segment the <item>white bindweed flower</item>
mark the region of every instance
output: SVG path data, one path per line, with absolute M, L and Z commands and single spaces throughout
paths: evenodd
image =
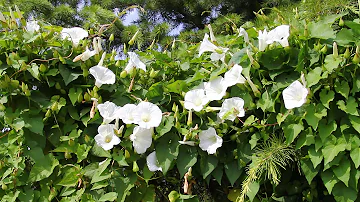
M 85 39 L 83 38 L 88 37 L 88 32 L 82 28 L 78 27 L 74 27 L 72 28 L 63 28 L 61 32 L 61 35 L 62 39 L 66 39 L 66 38 L 70 39 L 73 43 L 74 46 L 77 46 L 79 44 L 80 40 Z
M 198 112 L 202 110 L 203 108 L 209 101 L 206 95 L 205 96 L 205 91 L 202 89 L 197 89 L 189 91 L 185 94 L 184 101 L 184 107 L 189 110 L 193 109 L 194 110 Z
M 282 91 L 285 107 L 285 108 L 290 109 L 291 109 L 302 106 L 306 101 L 306 98 L 308 94 L 309 93 L 307 88 L 301 84 L 298 80 L 296 80 L 285 89 Z
M 152 127 L 157 127 L 161 123 L 162 117 L 162 112 L 158 106 L 152 103 L 148 102 L 142 102 L 138 104 L 133 113 L 134 120 L 136 121 L 136 122 L 140 127 L 149 129 Z
M 289 46 L 288 39 L 289 35 L 290 37 L 289 29 L 290 31 L 290 26 L 288 25 L 281 25 L 272 30 L 268 33 L 266 42 L 267 44 L 271 44 L 275 42 L 279 42 L 283 47 L 285 47 Z
M 94 51 L 90 51 L 88 47 L 87 46 L 85 52 L 84 52 L 81 54 L 77 56 L 73 59 L 73 62 L 76 62 L 80 60 L 85 61 L 87 60 L 96 54 L 96 52 Z
M 211 53 L 210 57 L 212 61 L 220 60 L 224 62 L 225 56 L 225 54 L 228 50 L 228 48 L 225 48 L 219 47 L 215 45 L 209 41 L 209 35 L 206 33 L 203 39 L 203 40 L 200 45 L 199 52 L 199 57 L 205 52 L 212 52 L 212 55 Z
M 216 130 L 213 128 L 211 127 L 204 131 L 201 131 L 199 134 L 200 143 L 199 146 L 203 151 L 207 151 L 209 155 L 210 154 L 214 154 L 218 148 L 222 146 L 222 142 L 223 142 L 222 138 L 216 134 Z
M 134 104 L 126 104 L 120 109 L 118 114 L 120 119 L 126 124 L 130 124 L 137 123 L 133 116 L 133 114 L 137 106 Z
M 223 82 L 223 77 L 220 76 L 206 83 L 205 84 L 205 92 L 206 96 L 210 101 L 217 100 L 221 100 L 224 95 L 225 97 L 226 91 L 228 86 Z
M 239 30 L 239 36 L 243 36 L 244 37 L 244 41 L 247 43 L 249 43 L 249 39 L 248 34 L 244 28 L 240 27 Z
M 155 151 L 151 153 L 146 157 L 148 158 L 146 158 L 148 169 L 149 167 L 149 170 L 153 172 L 158 171 L 162 171 L 162 168 L 161 168 L 156 156 L 156 151 Z
M 241 117 L 245 116 L 245 112 L 243 108 L 244 104 L 244 100 L 242 98 L 236 97 L 232 97 L 234 98 L 225 99 L 223 103 L 219 113 L 218 112 L 219 117 L 223 120 L 229 120 L 234 121 L 236 117 Z
M 148 129 L 139 127 L 140 126 L 136 126 L 133 130 L 133 132 L 130 136 L 130 140 L 133 142 L 133 146 L 135 150 L 136 153 L 141 154 L 145 153 L 147 149 L 151 146 L 152 140 L 153 128 Z
M 26 30 L 29 32 L 35 32 L 39 31 L 40 27 L 38 24 L 38 22 L 34 20 L 26 22 Z
M 112 149 L 114 145 L 118 145 L 121 141 L 120 138 L 115 135 L 114 130 L 115 125 L 113 124 L 109 124 L 105 125 L 100 125 L 98 128 L 98 133 L 95 137 L 95 142 L 96 140 L 97 145 L 101 146 L 104 150 L 108 150 Z
M 137 54 L 133 52 L 128 52 L 129 58 L 129 60 L 127 66 L 126 65 L 125 70 L 128 74 L 130 72 L 132 68 L 138 68 L 143 70 L 146 71 L 146 65 L 142 62 L 140 60 Z
M 104 52 L 101 59 L 98 64 L 99 65 L 94 66 L 89 69 L 89 72 L 94 76 L 95 80 L 96 80 L 95 85 L 100 88 L 103 84 L 114 84 L 115 82 L 115 74 L 109 69 L 103 66 L 103 61 L 105 57 L 106 53 L 107 52 Z
M 225 73 L 224 79 L 223 81 L 224 85 L 229 86 L 227 87 L 232 86 L 238 83 L 245 83 L 246 79 L 241 75 L 242 70 L 242 66 L 235 64 L 230 70 Z
M 102 47 L 101 42 L 102 44 L 102 39 L 99 37 L 95 37 L 93 40 L 93 47 L 95 54 L 99 54 L 101 50 L 102 51 L 103 50 Z
M 266 30 L 266 29 L 263 31 L 259 30 L 258 41 L 259 51 L 264 51 L 266 48 L 268 44 L 267 43 L 268 38 L 268 34 Z
M 118 117 L 119 110 L 122 108 L 113 103 L 109 101 L 107 101 L 103 104 L 98 104 L 97 107 L 100 113 L 100 114 L 103 118 L 103 123 L 106 124 L 110 123 L 112 121 Z

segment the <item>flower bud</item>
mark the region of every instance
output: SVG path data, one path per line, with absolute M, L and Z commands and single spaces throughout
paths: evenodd
M 66 94 L 66 91 L 64 89 L 60 89 L 60 93 L 62 94 Z
M 83 97 L 82 93 L 80 93 L 77 98 L 77 102 L 80 103 L 83 101 Z
M 138 172 L 139 170 L 139 168 L 136 161 L 135 162 L 134 160 L 133 165 L 132 171 L 134 172 Z
M 53 103 L 51 107 L 51 109 L 54 113 L 58 108 L 58 102 L 57 101 Z
M 31 95 L 31 94 L 30 90 L 26 90 L 25 92 L 25 96 L 30 97 Z
M 90 138 L 90 136 L 86 134 L 85 133 L 84 139 L 85 143 L 90 143 L 90 142 L 92 138 Z
M 342 16 L 339 21 L 339 26 L 342 27 L 346 24 L 344 22 L 342 18 Z
M 87 102 L 89 102 L 91 99 L 91 97 L 88 92 L 85 92 L 84 96 L 84 100 Z
M 121 65 L 121 64 L 120 60 L 117 60 L 115 64 L 116 67 L 120 67 Z
M 359 64 L 360 60 L 359 55 L 356 53 L 352 60 L 353 63 L 355 64 Z
M 55 87 L 58 91 L 59 90 L 61 89 L 61 86 L 59 82 L 56 82 Z
M 0 111 L 4 111 L 6 108 L 3 104 L 0 103 Z
M 155 78 L 159 72 L 160 71 L 156 71 L 152 68 L 150 72 L 150 76 L 149 74 L 150 78 Z
M 139 30 L 137 31 L 136 32 L 128 43 L 129 45 L 133 45 L 139 33 Z
M 155 40 L 154 38 L 151 44 L 148 48 L 150 51 L 152 49 L 155 44 Z
M 344 58 L 348 59 L 350 56 L 350 52 L 349 47 L 347 47 L 345 53 L 344 54 Z
M 1 186 L 2 190 L 7 190 L 8 188 L 8 186 L 4 183 L 3 182 Z
M 176 42 L 175 38 L 174 38 L 171 48 L 174 49 L 175 47 L 175 42 Z
M 126 151 L 125 149 L 124 155 L 126 159 L 130 158 L 130 154 L 127 149 Z
M 247 81 L 251 88 L 253 92 L 256 97 L 260 97 L 261 95 L 260 91 L 258 89 L 254 83 L 253 83 L 249 77 L 246 77 Z
M 28 87 L 23 81 L 21 86 L 22 92 L 26 92 L 24 91 L 28 90 Z
M 44 73 L 45 72 L 47 71 L 47 67 L 43 64 L 41 64 L 39 68 L 40 72 Z
M 356 54 L 360 54 L 360 46 L 357 46 L 356 49 Z
M 187 124 L 188 126 L 192 126 L 192 110 L 189 110 Z
M 124 69 L 120 74 L 121 79 L 122 78 L 125 78 L 127 75 L 127 73 Z
M 47 116 L 47 118 L 51 116 L 51 111 L 52 110 L 48 109 L 45 115 L 46 118 Z
M 135 76 L 137 71 L 136 72 L 136 68 L 131 68 L 129 72 L 130 76 L 133 77 Z
M 335 41 L 333 44 L 333 55 L 335 58 L 338 57 L 338 49 L 337 44 Z
M 327 46 L 326 43 L 320 51 L 321 53 L 326 54 L 327 52 Z
M 111 42 L 114 41 L 114 34 L 112 33 L 109 38 L 110 43 Z
M 67 159 L 71 159 L 72 157 L 70 152 L 66 151 L 64 154 L 65 158 Z

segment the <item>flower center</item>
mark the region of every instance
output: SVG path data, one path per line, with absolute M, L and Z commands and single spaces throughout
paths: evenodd
M 142 121 L 147 122 L 151 121 L 150 120 L 150 114 L 147 113 L 143 113 L 141 117 Z
M 105 138 L 105 142 L 108 143 L 110 143 L 112 139 L 112 136 L 111 135 L 107 135 Z
M 197 98 L 194 103 L 196 106 L 200 106 L 202 104 L 202 100 L 199 98 Z

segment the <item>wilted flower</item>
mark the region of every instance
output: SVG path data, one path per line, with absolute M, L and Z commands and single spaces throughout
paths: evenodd
M 39 31 L 40 27 L 38 24 L 38 22 L 34 20 L 30 21 L 29 20 L 26 24 L 26 29 L 28 32 L 32 32 Z
M 243 117 L 245 114 L 245 112 L 243 108 L 244 104 L 244 100 L 242 98 L 236 97 L 232 97 L 234 98 L 225 99 L 223 103 L 219 113 L 218 114 L 221 119 L 225 120 L 225 119 L 229 120 L 234 121 L 236 117 Z
M 222 146 L 222 142 L 223 142 L 222 138 L 216 134 L 216 130 L 213 128 L 211 127 L 204 131 L 201 131 L 199 134 L 200 143 L 199 146 L 203 151 L 207 151 L 209 155 L 210 154 L 214 154 L 218 148 Z
M 266 29 L 263 31 L 259 30 L 258 41 L 259 51 L 264 51 L 266 48 L 268 44 L 267 43 L 268 38 L 266 37 L 268 37 L 268 33 L 267 33 Z
M 120 109 L 118 115 L 119 115 L 119 119 L 120 117 L 124 123 L 127 124 L 137 123 L 134 118 L 133 115 L 134 112 L 137 106 L 134 104 L 127 104 L 125 105 Z
M 238 83 L 245 83 L 246 79 L 241 75 L 242 70 L 242 66 L 235 64 L 230 70 L 225 73 L 224 79 L 223 81 L 224 85 L 229 86 L 227 87 L 232 86 Z
M 162 112 L 158 106 L 152 103 L 148 102 L 142 102 L 138 104 L 133 113 L 134 120 L 136 121 L 136 122 L 140 127 L 149 129 L 152 127 L 157 127 L 161 123 L 162 117 Z
M 142 62 L 140 60 L 137 54 L 133 52 L 128 52 L 129 58 L 129 60 L 127 66 L 126 65 L 125 70 L 128 74 L 130 72 L 132 68 L 138 68 L 143 70 L 146 71 L 146 65 Z
M 249 43 L 249 39 L 248 34 L 244 28 L 240 27 L 239 30 L 239 36 L 243 36 L 244 37 L 244 41 L 247 43 Z
M 184 107 L 189 110 L 193 109 L 198 112 L 202 110 L 203 108 L 209 101 L 206 95 L 205 96 L 205 91 L 202 89 L 197 89 L 189 91 L 185 94 L 185 96 Z
M 268 33 L 266 42 L 267 44 L 271 44 L 274 42 L 278 42 L 284 47 L 285 47 L 289 46 L 288 39 L 288 38 L 290 35 L 289 31 L 290 27 L 289 25 L 281 25 L 272 30 Z
M 156 151 L 155 151 L 151 153 L 146 157 L 148 158 L 146 158 L 148 169 L 149 167 L 149 170 L 153 172 L 158 171 L 162 171 L 162 168 L 161 168 L 156 156 Z
M 220 100 L 226 94 L 227 86 L 223 81 L 223 77 L 220 76 L 206 83 L 205 84 L 205 93 L 207 98 L 211 101 L 216 100 Z
M 285 108 L 290 109 L 291 109 L 302 106 L 306 101 L 306 98 L 309 92 L 308 91 L 306 87 L 301 84 L 298 80 L 296 80 L 285 89 L 282 91 L 285 107 Z
M 93 75 L 96 80 L 95 85 L 100 88 L 102 84 L 114 84 L 115 82 L 115 74 L 109 69 L 103 66 L 103 61 L 105 57 L 106 53 L 104 52 L 101 59 L 98 64 L 99 65 L 94 66 L 89 69 L 90 73 Z
M 225 56 L 225 54 L 228 50 L 228 48 L 225 48 L 219 47 L 215 45 L 209 41 L 209 35 L 206 33 L 203 39 L 203 40 L 200 45 L 199 52 L 199 57 L 205 52 L 212 52 L 211 56 L 210 57 L 212 61 L 221 60 L 224 62 Z
M 152 140 L 153 128 L 148 129 L 139 127 L 140 126 L 136 126 L 133 130 L 133 132 L 130 136 L 130 140 L 133 142 L 133 146 L 135 150 L 136 153 L 140 154 L 145 153 L 147 149 L 151 146 Z
M 74 27 L 72 28 L 63 28 L 61 32 L 61 35 L 62 39 L 66 39 L 66 38 L 70 39 L 73 43 L 74 46 L 77 46 L 79 44 L 80 40 L 85 39 L 83 38 L 88 37 L 88 32 L 82 28 L 78 27 Z
M 104 150 L 109 150 L 113 148 L 113 146 L 118 144 L 121 142 L 120 138 L 115 135 L 114 130 L 115 125 L 113 124 L 109 124 L 105 125 L 100 125 L 98 128 L 98 133 L 95 137 L 95 142 L 96 140 L 97 145 L 101 146 Z
M 85 51 L 86 52 L 84 52 L 81 54 L 77 56 L 73 59 L 73 62 L 76 62 L 80 60 L 84 61 L 88 60 L 88 59 L 96 54 L 96 51 L 90 51 L 87 46 Z
M 101 104 L 97 105 L 98 111 L 99 109 L 100 114 L 103 118 L 103 123 L 107 124 L 109 123 L 118 117 L 119 110 L 122 108 L 113 103 L 109 101 L 107 101 L 103 104 Z

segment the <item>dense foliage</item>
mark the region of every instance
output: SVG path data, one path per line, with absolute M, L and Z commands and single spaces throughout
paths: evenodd
M 358 197 L 358 188 L 360 157 L 360 121 L 358 108 L 360 47 L 356 46 L 359 42 L 360 20 L 349 17 L 346 13 L 331 15 L 309 23 L 298 21 L 285 22 L 282 16 L 265 27 L 231 27 L 233 34 L 229 35 L 205 36 L 202 42 L 196 44 L 176 40 L 161 53 L 149 47 L 147 51 L 135 53 L 129 52 L 127 60 L 115 60 L 116 52 L 106 53 L 103 49 L 110 46 L 114 39 L 101 38 L 104 30 L 79 37 L 60 27 L 25 20 L 20 12 L 11 11 L 0 16 L 1 25 L 0 44 L 0 78 L 1 100 L 0 122 L 3 128 L 0 138 L 0 163 L 1 185 L 0 195 L 3 201 L 212 201 L 333 201 L 355 201 Z M 127 104 L 133 104 L 136 112 L 124 111 Z

